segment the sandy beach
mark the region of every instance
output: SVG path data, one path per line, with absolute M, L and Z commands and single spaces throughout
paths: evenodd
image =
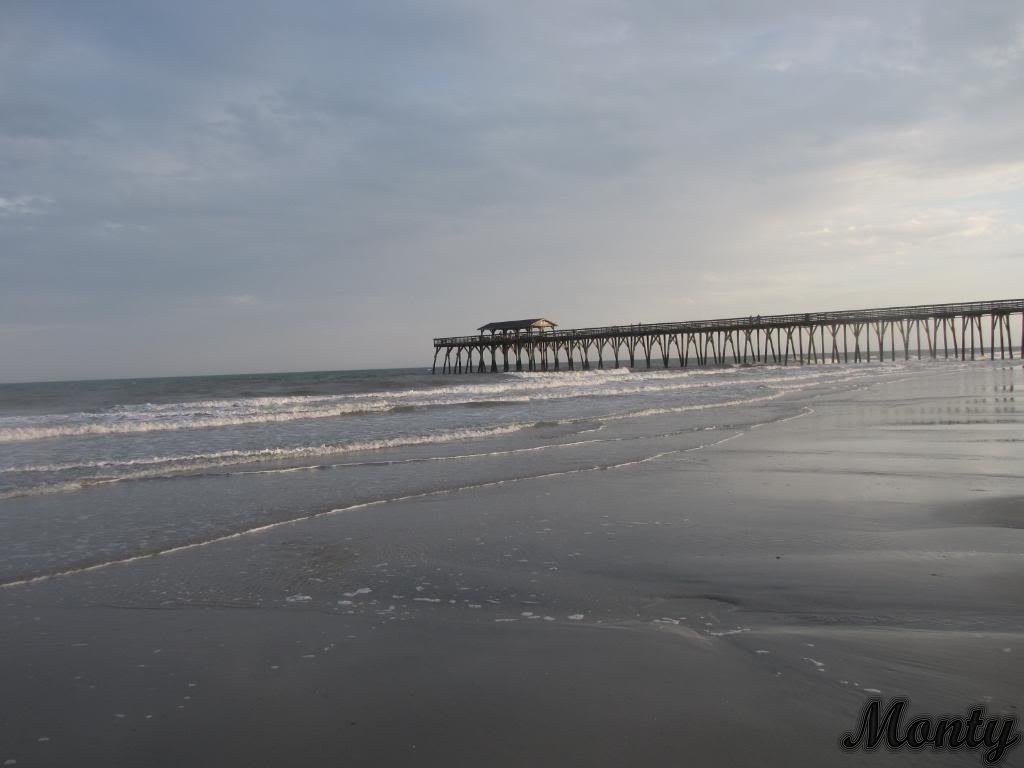
M 995 714 L 1020 716 L 1024 675 L 1024 461 L 1019 364 L 986 364 L 954 370 L 937 365 L 862 386 L 800 395 L 765 423 L 718 427 L 713 438 L 623 466 L 483 483 L 325 514 L 312 507 L 295 517 L 312 517 L 161 555 L 0 589 L 2 713 L 0 717 L 0 764 L 104 766 L 403 765 L 458 766 L 751 765 L 977 765 L 978 753 L 840 751 L 839 741 L 871 694 L 909 697 L 914 712 L 959 713 L 976 704 Z M 1023 764 L 1017 748 L 1001 764 Z

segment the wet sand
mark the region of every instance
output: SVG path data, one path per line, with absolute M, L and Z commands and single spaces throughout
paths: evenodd
M 973 705 L 1016 716 L 1024 704 L 1024 431 L 1015 393 L 1022 370 L 945 372 L 938 367 L 899 381 L 806 400 L 801 417 L 741 432 L 714 447 L 615 469 L 500 484 L 352 510 L 172 554 L 0 590 L 2 636 L 0 758 L 18 765 L 509 765 L 977 765 L 978 753 L 841 752 L 838 737 L 857 726 L 860 708 L 872 692 L 910 697 L 913 711 L 961 713 Z M 1001 764 L 1024 765 L 1020 747 Z

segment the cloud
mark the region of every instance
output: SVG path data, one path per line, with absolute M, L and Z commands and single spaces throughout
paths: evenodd
M 0 197 L 0 217 L 9 217 L 32 216 L 42 214 L 54 202 L 47 197 L 32 195 L 20 195 L 11 197 Z
M 97 4 L 13 3 L 0 15 L 0 177 L 6 191 L 0 201 L 0 323 L 63 324 L 60 330 L 0 340 L 1 376 L 20 378 L 407 364 L 423 361 L 433 335 L 457 333 L 502 316 L 551 315 L 568 325 L 839 308 L 845 305 L 985 298 L 992 288 L 988 268 L 1010 285 L 1024 276 L 1024 233 L 1024 80 L 1020 76 L 1024 8 L 1015 2 L 967 3 L 670 2 L 653 0 L 502 4 L 397 2 L 179 3 L 146 6 L 111 0 Z M 93 358 L 62 354 L 88 340 Z

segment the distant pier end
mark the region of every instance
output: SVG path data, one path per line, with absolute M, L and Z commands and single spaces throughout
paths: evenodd
M 674 359 L 679 367 L 736 364 L 812 364 L 910 359 L 975 359 L 978 355 L 1014 359 L 1013 326 L 1019 326 L 1017 354 L 1024 358 L 1024 299 L 1002 300 L 764 316 L 758 315 L 726 319 L 556 330 L 557 324 L 545 318 L 492 322 L 478 327 L 478 335 L 434 338 L 433 374 L 442 353 L 440 373 L 477 373 L 507 371 L 551 371 L 604 368 L 606 364 L 636 366 L 639 358 L 649 370 L 653 359 L 667 369 Z M 1019 324 L 1010 322 L 1015 315 L 1022 316 Z

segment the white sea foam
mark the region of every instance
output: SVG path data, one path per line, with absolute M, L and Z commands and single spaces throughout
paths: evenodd
M 391 410 L 393 406 L 383 402 L 365 403 L 341 403 L 314 407 L 298 406 L 277 410 L 270 410 L 257 406 L 234 413 L 229 409 L 234 406 L 221 406 L 213 412 L 196 410 L 186 414 L 180 407 L 177 411 L 151 412 L 148 407 L 129 410 L 124 407 L 100 414 L 82 413 L 24 417 L 6 417 L 0 420 L 0 443 L 60 437 L 144 433 L 158 431 L 220 427 L 295 421 L 316 418 L 326 418 Z
M 510 404 L 583 397 L 617 397 L 661 394 L 744 384 L 768 386 L 794 386 L 861 375 L 839 365 L 812 370 L 776 367 L 693 370 L 670 369 L 633 372 L 623 369 L 550 373 L 517 373 L 492 383 L 471 383 L 432 388 L 322 396 L 261 397 L 117 406 L 102 412 L 0 417 L 0 444 L 60 437 L 80 437 L 230 427 L 376 414 L 396 409 L 483 404 Z
M 36 485 L 17 487 L 0 492 L 0 500 L 25 496 L 79 491 L 85 487 L 122 481 L 169 477 L 184 474 L 214 471 L 254 462 L 292 462 L 360 452 L 497 437 L 539 426 L 587 424 L 587 432 L 598 430 L 602 425 L 593 426 L 593 419 L 564 419 L 551 422 L 516 422 L 480 428 L 469 428 L 434 432 L 430 434 L 286 447 L 273 447 L 245 450 L 236 449 L 188 454 L 121 459 L 104 459 L 2 467 L 0 474 L 17 475 L 72 473 L 73 477 L 57 478 Z M 763 386 L 764 378 L 752 390 L 765 392 L 756 396 L 674 406 L 644 408 L 601 416 L 601 422 L 757 404 L 779 399 L 788 392 L 803 389 L 821 376 L 819 372 L 799 377 L 787 377 L 787 385 L 776 384 Z M 228 471 L 229 474 L 253 474 L 278 473 L 369 464 L 387 464 L 455 460 L 576 446 L 604 440 L 586 439 L 581 440 L 458 454 L 349 462 Z M 845 375 L 829 377 L 836 383 L 848 382 L 860 375 L 846 369 Z M 672 437 L 675 433 L 651 435 L 651 437 Z M 560 374 L 533 374 L 537 376 L 556 376 Z M 628 438 L 616 437 L 609 440 L 618 441 Z M 664 454 L 640 460 L 649 461 Z M 797 378 L 810 379 L 799 384 Z M 623 377 L 620 372 L 610 378 Z
M 73 480 L 47 483 L 0 492 L 0 500 L 28 496 L 77 491 L 90 486 L 132 480 L 143 480 L 213 470 L 262 461 L 291 461 L 308 458 L 321 458 L 348 453 L 494 437 L 509 434 L 537 426 L 533 423 L 516 423 L 481 429 L 466 429 L 423 435 L 347 443 L 251 450 L 234 450 L 186 455 L 147 457 L 138 459 L 59 463 L 0 468 L 0 474 L 52 473 L 87 470 L 106 470 L 107 474 L 77 477 Z M 241 470 L 231 474 L 285 473 L 323 468 L 386 463 L 391 464 L 454 460 L 573 447 L 589 443 L 606 442 L 598 439 L 581 440 L 475 453 L 373 461 L 310 465 L 267 469 Z M 610 415 L 607 419 L 614 420 L 753 404 L 778 399 L 783 392 L 751 398 L 657 409 L 649 409 Z M 660 453 L 627 464 L 646 462 L 668 454 Z M 677 432 L 652 435 L 652 437 L 671 437 Z M 569 424 L 574 420 L 565 420 L 560 424 Z M 613 437 L 609 442 L 624 440 Z
M 119 460 L 115 459 L 16 466 L 0 468 L 0 473 L 60 472 L 70 470 L 93 469 L 127 469 L 157 465 L 163 467 L 179 465 L 192 469 L 257 461 L 310 458 L 361 451 L 371 451 L 388 448 L 448 442 L 509 434 L 535 425 L 528 423 L 514 423 L 478 429 L 459 429 L 425 435 L 415 435 L 376 440 L 354 441 L 344 443 L 248 450 L 232 450 L 171 456 L 158 456 Z
M 497 487 L 509 484 L 563 477 L 598 471 L 623 469 L 673 454 L 681 454 L 708 448 L 730 438 L 726 438 L 715 443 L 662 452 L 639 459 L 515 477 L 505 479 L 480 482 L 412 493 L 399 496 L 354 503 L 349 505 L 301 515 L 296 517 L 270 522 L 203 540 L 168 547 L 162 550 L 120 558 L 12 580 L 0 583 L 0 589 L 20 586 L 94 571 L 178 553 L 263 533 L 315 519 L 389 504 L 474 490 Z M 364 587 L 344 594 L 349 597 L 371 592 L 370 588 Z M 515 619 L 497 619 L 494 621 L 515 621 Z M 423 587 L 417 586 L 417 591 L 421 591 Z
M 0 492 L 0 500 L 24 496 L 77 491 L 87 486 L 129 480 L 142 480 L 266 461 L 289 461 L 359 452 L 487 438 L 514 433 L 535 425 L 526 423 L 515 423 L 490 428 L 453 430 L 426 435 L 416 435 L 386 439 L 285 448 L 267 448 L 255 450 L 233 450 L 185 455 L 149 457 L 139 459 L 57 463 L 3 468 L 0 473 L 52 473 L 81 470 L 99 470 L 107 473 Z M 289 472 L 320 468 L 320 464 L 308 466 L 290 467 L 271 470 L 250 470 L 254 474 L 268 471 Z M 469 454 L 453 457 L 425 457 L 421 460 L 467 458 Z M 416 459 L 405 459 L 389 463 L 402 463 Z M 472 454 L 478 456 L 501 451 Z M 369 464 L 380 462 L 357 462 Z
M 516 392 L 515 398 L 543 400 L 545 395 L 574 396 L 582 391 L 596 396 L 629 393 L 630 388 L 656 394 L 672 393 L 711 382 L 714 387 L 732 383 L 725 391 L 713 389 L 695 401 L 689 396 L 656 400 L 660 404 L 590 417 L 566 418 L 536 422 L 520 421 L 411 434 L 300 445 L 225 449 L 117 458 L 90 458 L 87 453 L 76 461 L 0 466 L 0 476 L 14 479 L 0 494 L 0 500 L 24 496 L 73 492 L 95 485 L 199 473 L 238 474 L 282 473 L 353 466 L 458 460 L 574 447 L 592 443 L 638 439 L 632 436 L 535 442 L 527 446 L 482 446 L 475 451 L 422 456 L 387 456 L 377 459 L 357 457 L 350 461 L 321 463 L 322 459 L 352 453 L 500 437 L 534 427 L 571 427 L 575 436 L 602 430 L 605 422 L 758 404 L 771 401 L 822 382 L 845 384 L 869 375 L 868 369 L 838 366 L 831 368 L 785 370 L 778 368 L 630 372 L 625 369 L 555 373 L 524 373 L 492 383 L 395 392 L 332 396 L 270 397 L 119 406 L 103 413 L 0 418 L 0 443 L 7 429 L 41 429 L 38 423 L 54 420 L 47 429 L 133 428 L 143 429 L 188 415 L 197 424 L 211 424 L 211 413 L 244 412 L 219 421 L 239 424 L 256 417 L 286 420 L 322 413 L 354 412 L 352 408 L 384 409 L 395 407 L 402 398 L 417 404 L 441 402 L 437 394 L 470 404 L 473 395 L 490 404 L 499 393 Z M 115 419 L 113 423 L 72 423 L 76 418 Z M 669 455 L 663 452 L 651 457 L 626 461 L 626 466 Z M 647 439 L 673 437 L 680 432 L 646 434 Z M 243 465 L 269 461 L 286 466 L 247 467 Z M 870 376 L 901 369 L 897 366 L 886 366 L 886 370 L 871 369 Z M 19 419 L 37 426 L 10 427 L 10 421 Z M 260 407 L 279 410 L 259 416 Z M 25 482 L 34 476 L 40 476 L 35 484 Z M 421 420 L 419 428 L 430 429 Z M 202 447 L 194 437 L 190 443 Z

